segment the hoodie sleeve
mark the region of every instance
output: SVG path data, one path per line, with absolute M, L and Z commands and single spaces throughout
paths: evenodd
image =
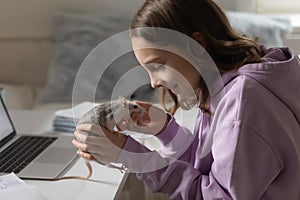
M 192 134 L 189 129 L 183 126 L 179 125 L 176 121 L 174 117 L 172 117 L 167 127 L 163 131 L 156 135 L 157 139 L 162 143 L 161 148 L 159 153 L 164 157 L 169 158 L 176 158 L 179 160 L 183 160 L 187 162 L 193 162 L 192 159 L 193 159 L 192 152 L 194 147 L 193 143 L 197 143 L 197 134 Z
M 170 158 L 175 158 L 188 162 L 192 162 L 191 157 L 192 147 L 193 137 L 189 130 L 185 128 L 180 126 L 173 117 L 172 117 L 164 131 L 161 132 L 157 135 L 162 144 L 162 146 L 159 152 L 155 151 L 152 151 L 131 137 L 129 136 L 122 150 L 119 155 L 117 162 L 126 165 L 131 171 L 135 172 L 139 172 L 152 171 L 165 166 L 168 165 Z M 151 160 L 152 164 L 148 164 Z M 155 163 L 159 163 L 156 167 Z M 149 168 L 146 166 L 152 166 Z
M 178 160 L 183 160 L 187 162 L 191 162 L 191 153 L 193 150 L 193 145 L 192 145 L 195 135 L 191 134 L 191 132 L 186 128 L 179 125 L 176 121 L 172 116 L 167 126 L 163 131 L 156 135 L 162 145 L 159 154 L 165 158 L 171 158 L 169 157 L 180 159 Z M 151 158 L 150 154 L 153 155 L 153 151 L 150 150 L 142 144 L 141 144 L 129 136 L 124 147 L 119 157 L 118 162 L 125 164 L 127 164 L 129 168 L 135 166 L 135 168 L 140 168 L 133 163 L 132 159 L 128 158 L 124 160 L 129 155 L 128 152 L 132 152 L 147 155 L 142 160 L 147 160 Z M 127 151 L 127 155 L 125 155 L 126 153 Z
M 257 133 L 247 126 L 243 126 L 238 122 L 226 122 L 223 127 L 222 131 L 212 149 L 212 153 L 214 160 L 211 166 L 211 171 L 207 174 L 203 174 L 189 163 L 182 160 L 178 160 L 174 161 L 165 167 L 152 172 L 138 173 L 137 176 L 145 182 L 153 191 L 166 193 L 172 199 L 241 199 L 246 200 L 261 199 L 268 187 L 280 172 L 281 168 L 280 163 L 270 147 Z M 152 162 L 150 159 L 148 162 Z

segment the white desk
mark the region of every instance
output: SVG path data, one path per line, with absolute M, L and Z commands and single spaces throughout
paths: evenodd
M 49 181 L 44 181 L 24 180 L 27 184 L 36 186 L 38 189 L 44 196 L 48 200 L 101 200 L 107 200 L 114 199 L 119 188 L 121 188 L 127 175 L 121 173 L 119 170 L 108 168 L 100 165 L 96 163 L 92 163 L 93 169 L 92 181 L 86 181 L 73 179 L 71 180 Z M 9 111 L 13 122 L 18 133 L 27 133 L 36 135 L 41 134 L 45 134 L 52 130 L 51 124 L 54 112 L 55 111 L 40 110 L 42 111 Z M 73 175 L 86 176 L 88 172 L 83 160 L 80 157 L 66 173 L 65 175 Z M 54 133 L 57 134 L 71 134 L 69 133 Z

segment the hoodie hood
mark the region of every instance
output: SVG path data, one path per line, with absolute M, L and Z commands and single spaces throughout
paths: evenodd
M 298 56 L 292 53 L 289 48 L 267 48 L 263 46 L 261 47 L 262 53 L 262 62 L 260 63 L 247 64 L 238 69 L 237 71 L 224 74 L 222 78 L 223 78 L 224 84 L 228 83 L 233 77 L 240 75 L 245 75 L 250 77 L 261 83 L 283 102 L 287 105 L 294 114 L 298 122 L 300 122 L 300 102 L 299 104 L 300 96 L 300 62 Z

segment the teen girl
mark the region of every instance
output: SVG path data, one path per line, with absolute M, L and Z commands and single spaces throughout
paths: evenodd
M 145 102 L 136 102 L 147 110 L 149 116 L 132 116 L 133 120 L 121 128 L 154 135 L 163 143 L 163 154 L 154 154 L 146 159 L 134 160 L 127 156 L 126 152 L 145 153 L 153 152 L 130 137 L 116 132 L 109 132 L 96 125 L 86 124 L 78 126 L 74 134 L 78 138 L 72 142 L 79 149 L 77 154 L 87 159 L 109 162 L 121 162 L 134 171 L 138 171 L 137 176 L 145 182 L 153 191 L 166 193 L 170 199 L 199 199 L 278 200 L 300 200 L 300 68 L 299 59 L 287 48 L 267 48 L 244 36 L 238 35 L 231 27 L 223 11 L 211 0 L 147 0 L 134 17 L 131 26 L 133 47 L 155 44 L 170 45 L 168 41 L 158 41 L 141 28 L 153 27 L 169 29 L 187 35 L 203 47 L 215 63 L 221 76 L 224 86 L 223 92 L 217 105 L 213 105 L 213 98 L 202 74 L 198 72 L 192 64 L 180 56 L 161 49 L 151 48 L 138 49 L 134 51 L 137 59 L 147 71 L 151 79 L 151 83 L 154 88 L 163 88 L 174 100 L 174 105 L 171 109 L 164 111 Z M 193 105 L 198 107 L 198 113 L 194 135 L 190 141 L 192 134 L 178 123 L 172 114 L 176 111 L 179 106 L 185 109 L 190 109 Z M 207 154 L 202 154 L 204 143 L 215 134 L 213 125 L 223 121 L 221 132 L 216 142 Z M 178 73 L 182 75 L 192 89 L 197 98 L 187 92 L 187 84 L 183 81 L 178 81 Z M 176 160 L 172 159 L 178 150 L 186 144 L 190 144 Z M 99 136 L 86 136 L 83 131 L 91 132 Z M 143 170 L 150 166 L 159 166 L 151 170 Z

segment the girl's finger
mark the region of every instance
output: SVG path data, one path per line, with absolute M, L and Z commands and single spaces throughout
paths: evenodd
M 126 124 L 129 123 L 140 124 L 143 120 L 141 116 L 137 113 L 136 112 L 132 112 L 130 118 L 124 122 L 126 122 Z
M 131 116 L 129 120 L 130 122 L 139 125 L 143 126 L 142 125 L 150 122 L 152 120 L 149 117 L 148 113 L 143 114 L 145 115 L 140 116 L 138 113 L 134 112 L 131 115 Z
M 115 146 L 112 147 L 112 146 L 104 148 L 101 148 L 101 151 L 97 146 L 95 149 L 95 146 L 89 146 L 89 152 L 85 152 L 90 154 L 94 157 L 101 160 L 108 160 L 112 157 L 115 157 L 116 154 L 119 155 L 119 153 L 121 150 L 119 147 Z
M 80 132 L 76 130 L 74 131 L 74 135 L 77 141 L 83 143 L 87 143 L 85 142 L 86 140 L 86 135 L 89 133 L 84 132 Z
M 129 122 L 123 121 L 122 121 L 117 124 L 116 125 L 117 130 L 119 131 L 123 131 L 127 129 L 126 126 L 127 128 L 127 123 Z
M 76 131 L 75 132 L 77 131 L 82 134 L 85 135 L 89 136 L 93 136 L 93 135 L 97 137 L 108 137 L 114 134 L 113 132 L 104 127 L 99 126 L 94 124 L 81 124 L 76 127 Z
M 86 134 L 77 133 L 79 132 L 77 131 L 74 132 L 76 139 L 79 143 L 83 143 L 87 145 L 89 150 L 90 151 L 91 151 L 90 147 L 93 146 L 97 146 L 98 149 L 107 145 L 111 145 L 114 144 L 110 141 L 109 137 L 110 138 L 115 136 L 115 133 L 111 132 L 110 131 L 106 137 L 92 136 L 90 136 Z M 77 138 L 80 138 L 79 141 Z
M 110 147 L 106 147 L 105 142 L 103 146 L 88 145 L 80 143 L 75 140 L 72 141 L 72 142 L 74 146 L 78 148 L 77 154 L 78 153 L 82 154 L 80 155 L 88 156 L 96 158 L 104 156 L 99 153 L 103 152 L 108 151 L 106 150 Z M 111 150 L 111 145 L 110 148 Z
M 131 121 L 132 122 L 127 123 L 126 127 L 127 129 L 127 130 L 143 133 L 145 133 L 145 128 L 147 127 L 143 126 L 142 122 L 141 124 L 135 123 Z
M 105 134 L 108 130 L 98 125 L 94 124 L 80 124 L 76 127 L 76 131 L 82 132 L 86 132 L 94 134 L 100 136 L 105 136 Z
M 76 153 L 81 157 L 88 160 L 95 161 L 103 165 L 107 165 L 109 163 L 104 161 L 104 160 L 108 160 L 109 159 L 104 156 L 104 155 L 93 153 L 87 152 L 83 152 L 79 150 Z
M 76 153 L 81 157 L 86 159 L 89 160 L 96 161 L 97 160 L 94 156 L 87 152 L 85 152 L 78 150 Z
M 81 151 L 88 152 L 88 145 L 85 144 L 77 141 L 78 140 L 73 139 L 72 142 L 73 145 L 77 148 L 81 150 Z

